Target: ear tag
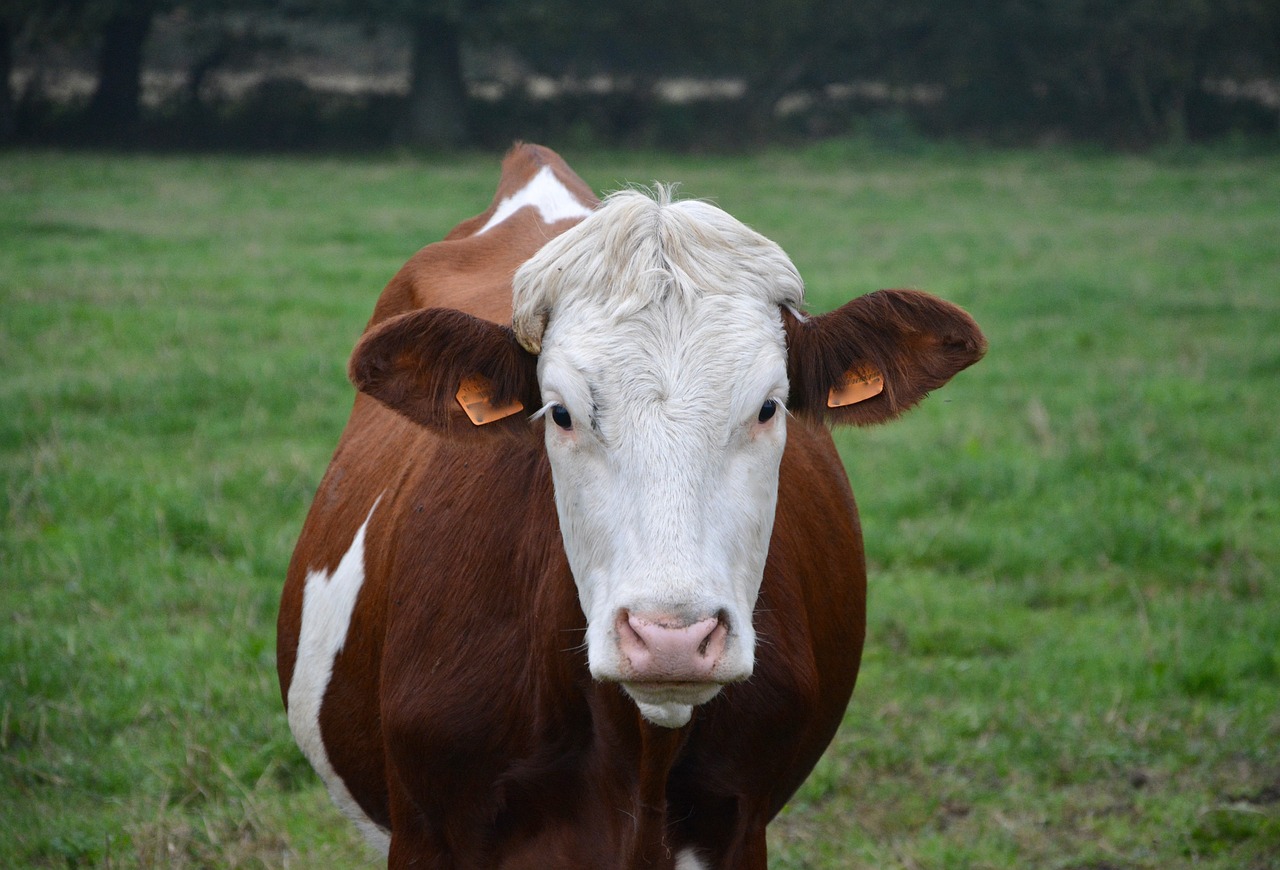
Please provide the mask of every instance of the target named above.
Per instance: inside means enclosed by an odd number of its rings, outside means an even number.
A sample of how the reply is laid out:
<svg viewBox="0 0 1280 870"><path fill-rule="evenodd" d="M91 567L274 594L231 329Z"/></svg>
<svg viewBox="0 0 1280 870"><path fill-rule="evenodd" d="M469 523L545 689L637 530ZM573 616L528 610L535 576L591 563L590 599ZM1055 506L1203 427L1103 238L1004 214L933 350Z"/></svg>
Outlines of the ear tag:
<svg viewBox="0 0 1280 870"><path fill-rule="evenodd" d="M477 374L464 379L456 394L456 399L474 425L479 426L505 418L523 410L524 405L517 400L501 405L495 404L492 399L493 393L492 381L481 375Z"/></svg>
<svg viewBox="0 0 1280 870"><path fill-rule="evenodd" d="M882 393L884 389L883 375L874 367L869 365L856 365L844 373L839 383L830 389L827 403L828 407L835 408L851 405L864 401Z"/></svg>

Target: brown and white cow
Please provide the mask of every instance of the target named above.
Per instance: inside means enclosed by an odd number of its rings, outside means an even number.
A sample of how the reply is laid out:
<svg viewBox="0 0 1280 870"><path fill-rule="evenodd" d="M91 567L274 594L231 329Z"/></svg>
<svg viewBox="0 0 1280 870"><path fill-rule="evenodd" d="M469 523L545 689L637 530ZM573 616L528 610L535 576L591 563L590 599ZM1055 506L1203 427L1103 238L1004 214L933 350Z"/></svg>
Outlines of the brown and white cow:
<svg viewBox="0 0 1280 870"><path fill-rule="evenodd" d="M766 868L765 827L814 766L840 722L858 671L864 633L865 567L856 507L826 423L872 424L893 418L982 356L985 340L967 313L922 292L880 290L822 316L804 317L801 277L779 247L710 204L627 190L600 201L555 153L523 144L508 154L494 204L412 258L385 288L349 365L359 395L294 552L279 614L278 673L293 734L339 805L398 868Z"/></svg>

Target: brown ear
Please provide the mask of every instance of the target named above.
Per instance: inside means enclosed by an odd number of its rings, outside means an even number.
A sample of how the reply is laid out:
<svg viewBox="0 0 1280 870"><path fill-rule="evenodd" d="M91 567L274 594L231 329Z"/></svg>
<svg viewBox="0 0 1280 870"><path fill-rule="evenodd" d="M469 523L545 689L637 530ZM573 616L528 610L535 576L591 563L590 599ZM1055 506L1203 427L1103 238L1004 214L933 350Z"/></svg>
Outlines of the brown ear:
<svg viewBox="0 0 1280 870"><path fill-rule="evenodd" d="M986 340L974 320L960 308L923 292L908 290L882 290L854 299L833 312L802 320L784 308L783 317L788 343L789 409L796 414L837 423L867 425L889 421L917 404L928 392L946 383L953 375L979 360L986 351ZM832 397L831 390L848 382L850 375L871 380L872 386L843 399ZM876 375L883 379L882 390L874 380Z"/></svg>
<svg viewBox="0 0 1280 870"><path fill-rule="evenodd" d="M463 435L473 431L496 432L528 431L528 416L537 410L539 399L535 357L518 345L510 329L452 309L420 309L378 323L359 340L349 363L349 375L355 387L420 425L440 432Z"/></svg>

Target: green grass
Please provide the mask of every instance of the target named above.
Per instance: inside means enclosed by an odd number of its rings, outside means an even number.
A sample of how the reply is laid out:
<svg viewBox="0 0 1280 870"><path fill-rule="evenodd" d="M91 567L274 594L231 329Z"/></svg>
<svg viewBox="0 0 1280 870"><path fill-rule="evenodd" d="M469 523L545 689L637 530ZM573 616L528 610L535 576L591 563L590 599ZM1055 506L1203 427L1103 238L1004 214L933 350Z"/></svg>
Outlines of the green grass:
<svg viewBox="0 0 1280 870"><path fill-rule="evenodd" d="M966 306L989 334L990 355L902 421L837 435L862 508L871 568L869 640L860 684L835 745L771 831L774 868L1259 868L1280 866L1280 589L1280 158L1200 154L1142 157L1045 152L884 154L844 142L799 152L717 159L631 154L568 155L593 187L678 179L687 195L709 197L783 244L806 276L815 310L882 286L920 286ZM487 203L496 179L497 154L440 161L163 158L4 153L0 168L0 867L371 866L369 854L333 809L288 735L274 676L274 608L294 538L350 407L343 365L381 287L408 255Z"/></svg>

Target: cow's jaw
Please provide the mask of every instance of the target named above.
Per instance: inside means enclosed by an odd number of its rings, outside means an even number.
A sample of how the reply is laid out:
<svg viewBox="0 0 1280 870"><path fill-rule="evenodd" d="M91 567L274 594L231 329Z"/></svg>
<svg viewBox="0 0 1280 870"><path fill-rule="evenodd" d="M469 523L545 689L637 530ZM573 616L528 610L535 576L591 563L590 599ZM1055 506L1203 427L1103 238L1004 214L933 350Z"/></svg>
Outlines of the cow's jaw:
<svg viewBox="0 0 1280 870"><path fill-rule="evenodd" d="M603 304L568 306L550 318L539 363L547 446L564 544L588 624L586 642L590 671L599 680L620 683L649 722L670 728L687 724L694 707L712 699L724 685L749 678L754 666L755 635L751 619L762 578L776 506L779 465L785 441L786 355L779 310L752 298L712 296L654 303L623 318ZM761 408L773 401L774 415L761 423Z"/></svg>

